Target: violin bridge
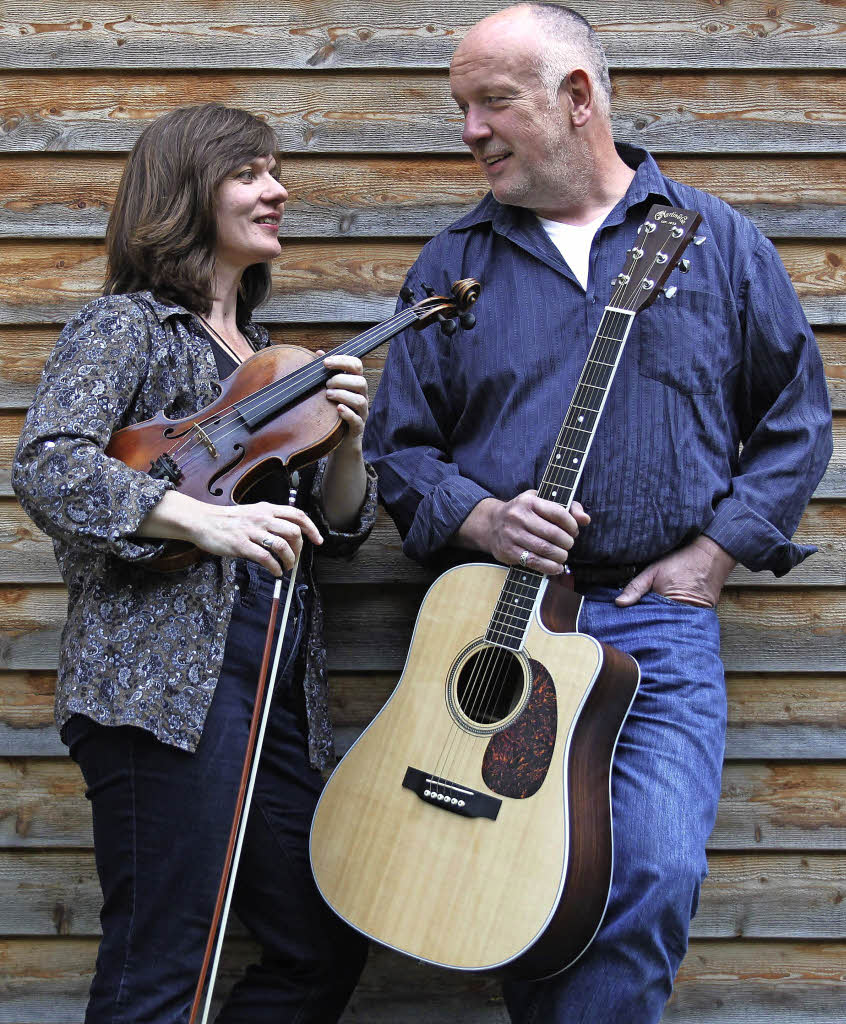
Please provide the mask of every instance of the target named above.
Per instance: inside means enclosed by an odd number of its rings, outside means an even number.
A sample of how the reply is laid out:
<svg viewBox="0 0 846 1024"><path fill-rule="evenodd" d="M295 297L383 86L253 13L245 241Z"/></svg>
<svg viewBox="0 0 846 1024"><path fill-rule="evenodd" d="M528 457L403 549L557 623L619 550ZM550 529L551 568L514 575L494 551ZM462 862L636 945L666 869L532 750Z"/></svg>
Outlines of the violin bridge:
<svg viewBox="0 0 846 1024"><path fill-rule="evenodd" d="M198 436L200 440L208 450L213 458L218 458L218 452L213 442L209 436L196 421L193 425L195 428Z"/></svg>

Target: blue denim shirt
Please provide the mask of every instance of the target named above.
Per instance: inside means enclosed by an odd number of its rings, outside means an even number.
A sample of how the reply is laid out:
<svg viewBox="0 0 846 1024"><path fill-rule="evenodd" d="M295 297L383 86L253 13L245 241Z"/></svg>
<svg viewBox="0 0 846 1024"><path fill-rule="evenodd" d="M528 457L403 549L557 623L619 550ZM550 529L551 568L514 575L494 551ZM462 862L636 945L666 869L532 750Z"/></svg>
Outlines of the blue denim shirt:
<svg viewBox="0 0 846 1024"><path fill-rule="evenodd" d="M608 565L652 561L704 532L750 569L784 574L816 549L789 541L832 452L831 417L821 357L795 292L773 245L746 219L714 196L667 179L645 151L619 146L620 155L637 171L625 196L609 214L593 240L587 292L583 290L531 211L499 204L490 194L472 211L426 245L405 281L419 299L425 284L440 292L458 278L475 277L482 283L475 328L448 337L439 330L407 331L394 339L367 426L365 451L379 473L380 497L397 523L407 555L424 563L445 546L474 506L489 495L505 501L539 483L611 290L641 222L655 201L700 211L706 244L689 252L691 272L674 271L668 281L679 293L640 312L636 317L576 495L593 518L571 553L575 562Z"/></svg>

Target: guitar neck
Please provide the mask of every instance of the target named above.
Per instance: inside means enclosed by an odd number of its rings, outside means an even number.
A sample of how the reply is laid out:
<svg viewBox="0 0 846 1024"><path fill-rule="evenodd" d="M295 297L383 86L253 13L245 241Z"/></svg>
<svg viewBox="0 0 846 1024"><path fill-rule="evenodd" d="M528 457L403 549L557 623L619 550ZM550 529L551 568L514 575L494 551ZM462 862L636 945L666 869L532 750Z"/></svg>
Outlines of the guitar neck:
<svg viewBox="0 0 846 1024"><path fill-rule="evenodd" d="M538 489L539 496L568 508L572 502L612 384L635 313L609 305L605 310ZM486 635L487 641L516 650L521 647L544 576L529 569L514 566L510 569L500 595Z"/></svg>
<svg viewBox="0 0 846 1024"><path fill-rule="evenodd" d="M538 487L539 496L569 508L574 496L610 390L634 316L633 312L609 306L605 310L541 482Z"/></svg>
<svg viewBox="0 0 846 1024"><path fill-rule="evenodd" d="M539 496L569 509L578 486L635 314L653 301L690 241L697 245L705 241L704 237L694 239L693 234L701 221L698 212L655 204L638 230L636 244L628 250L625 265L615 280L611 303L606 307L547 466L538 488ZM521 647L544 577L541 573L513 566L509 571L486 635L489 642L516 650ZM678 289L673 287L664 291L668 297Z"/></svg>

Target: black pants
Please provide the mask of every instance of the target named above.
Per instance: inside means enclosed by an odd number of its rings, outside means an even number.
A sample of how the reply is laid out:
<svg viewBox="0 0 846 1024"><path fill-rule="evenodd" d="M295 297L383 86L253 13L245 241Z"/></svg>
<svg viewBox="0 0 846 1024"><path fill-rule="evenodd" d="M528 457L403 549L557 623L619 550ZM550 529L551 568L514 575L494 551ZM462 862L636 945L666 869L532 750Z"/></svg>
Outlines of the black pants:
<svg viewBox="0 0 846 1024"><path fill-rule="evenodd" d="M64 734L84 774L92 807L97 866L103 893L102 938L85 1024L176 1024L187 1020L200 967L226 847L246 743L272 588L271 576L252 574L252 586L242 586L229 630L223 669L196 753L190 754L160 743L147 732L131 727L103 727L80 715L71 719ZM222 1024L330 1023L340 1017L366 959L366 942L331 913L315 888L307 856L310 821L321 787L321 775L309 766L295 686L290 686L293 658L285 654L268 727L239 869L233 909L263 947L260 962L249 967L228 998L217 1019ZM300 641L302 614L294 597L285 648L291 655Z"/></svg>

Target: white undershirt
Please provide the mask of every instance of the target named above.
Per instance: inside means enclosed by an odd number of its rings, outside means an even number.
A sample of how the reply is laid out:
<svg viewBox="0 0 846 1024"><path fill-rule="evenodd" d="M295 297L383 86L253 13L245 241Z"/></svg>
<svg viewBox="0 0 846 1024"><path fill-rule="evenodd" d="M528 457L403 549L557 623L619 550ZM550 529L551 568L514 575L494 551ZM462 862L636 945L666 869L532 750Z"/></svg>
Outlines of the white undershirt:
<svg viewBox="0 0 846 1024"><path fill-rule="evenodd" d="M589 267L589 256L593 237L607 215L606 211L597 218L584 225L575 225L538 217L540 223L585 291L587 290Z"/></svg>

